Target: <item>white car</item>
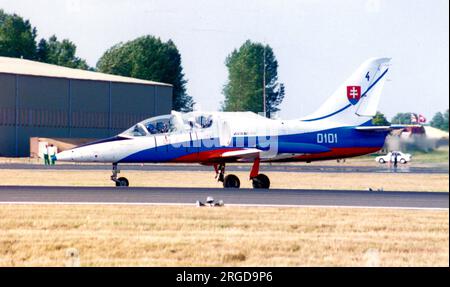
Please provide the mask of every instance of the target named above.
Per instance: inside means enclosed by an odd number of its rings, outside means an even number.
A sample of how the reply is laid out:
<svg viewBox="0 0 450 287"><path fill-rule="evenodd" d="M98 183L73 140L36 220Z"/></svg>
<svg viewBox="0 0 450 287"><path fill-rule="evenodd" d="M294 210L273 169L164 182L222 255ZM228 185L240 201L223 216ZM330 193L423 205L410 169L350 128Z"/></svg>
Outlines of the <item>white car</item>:
<svg viewBox="0 0 450 287"><path fill-rule="evenodd" d="M376 161L382 164L383 164L390 161L390 162L394 162L394 155L397 154L397 161L403 164L405 164L410 161L412 157L411 154L399 152L400 151L392 151L385 155L376 157L375 160Z"/></svg>

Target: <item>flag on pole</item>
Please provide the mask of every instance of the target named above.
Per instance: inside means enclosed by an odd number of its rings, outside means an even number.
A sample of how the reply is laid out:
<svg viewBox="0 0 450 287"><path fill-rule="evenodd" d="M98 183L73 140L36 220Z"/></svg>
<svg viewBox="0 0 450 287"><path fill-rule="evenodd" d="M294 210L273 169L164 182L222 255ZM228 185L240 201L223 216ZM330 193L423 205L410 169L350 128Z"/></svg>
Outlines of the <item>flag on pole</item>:
<svg viewBox="0 0 450 287"><path fill-rule="evenodd" d="M418 117L418 122L421 123L425 123L426 121L426 119L423 115L419 114Z"/></svg>

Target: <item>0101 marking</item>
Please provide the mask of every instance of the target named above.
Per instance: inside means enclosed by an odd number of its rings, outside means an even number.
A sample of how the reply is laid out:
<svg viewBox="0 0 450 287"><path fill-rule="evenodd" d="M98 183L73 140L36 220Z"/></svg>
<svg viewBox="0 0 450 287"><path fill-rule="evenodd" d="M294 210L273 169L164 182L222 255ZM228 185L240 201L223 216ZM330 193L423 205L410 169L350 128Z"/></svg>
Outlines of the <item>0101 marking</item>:
<svg viewBox="0 0 450 287"><path fill-rule="evenodd" d="M337 143L338 141L338 137L337 133L317 133L317 143Z"/></svg>

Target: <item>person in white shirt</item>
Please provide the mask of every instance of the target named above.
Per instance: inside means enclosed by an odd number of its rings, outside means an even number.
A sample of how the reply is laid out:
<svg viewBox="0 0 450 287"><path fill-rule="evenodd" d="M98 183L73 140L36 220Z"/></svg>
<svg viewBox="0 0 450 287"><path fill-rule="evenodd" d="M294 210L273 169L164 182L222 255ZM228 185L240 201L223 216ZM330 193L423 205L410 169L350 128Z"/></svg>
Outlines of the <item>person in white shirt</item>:
<svg viewBox="0 0 450 287"><path fill-rule="evenodd" d="M49 165L50 164L49 157L49 147L50 146L46 145L44 150L43 151L44 163L45 165Z"/></svg>
<svg viewBox="0 0 450 287"><path fill-rule="evenodd" d="M50 144L49 148L48 146L48 156L50 160L51 165L54 165L55 163L55 156L57 152L56 146L53 145L53 144Z"/></svg>

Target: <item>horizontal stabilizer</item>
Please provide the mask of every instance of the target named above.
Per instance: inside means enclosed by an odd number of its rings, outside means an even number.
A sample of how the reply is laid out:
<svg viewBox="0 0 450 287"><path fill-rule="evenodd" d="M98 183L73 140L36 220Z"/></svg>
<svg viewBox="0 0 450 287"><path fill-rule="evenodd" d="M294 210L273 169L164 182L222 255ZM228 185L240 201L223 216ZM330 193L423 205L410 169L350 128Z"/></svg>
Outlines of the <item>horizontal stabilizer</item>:
<svg viewBox="0 0 450 287"><path fill-rule="evenodd" d="M418 128L422 127L422 125L416 124L403 124L405 125L399 124L394 124L390 126L392 130L393 129L397 129L412 128Z"/></svg>
<svg viewBox="0 0 450 287"><path fill-rule="evenodd" d="M374 131L372 132L379 131L388 131L392 130L391 126L359 126L354 129L361 131Z"/></svg>
<svg viewBox="0 0 450 287"><path fill-rule="evenodd" d="M381 131L388 131L400 129L404 129L410 127L421 127L421 125L392 125L388 126L359 126L355 128L356 130L363 131L374 131L372 132Z"/></svg>

